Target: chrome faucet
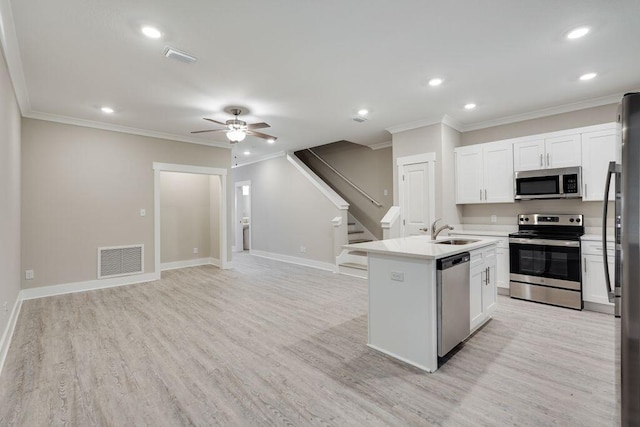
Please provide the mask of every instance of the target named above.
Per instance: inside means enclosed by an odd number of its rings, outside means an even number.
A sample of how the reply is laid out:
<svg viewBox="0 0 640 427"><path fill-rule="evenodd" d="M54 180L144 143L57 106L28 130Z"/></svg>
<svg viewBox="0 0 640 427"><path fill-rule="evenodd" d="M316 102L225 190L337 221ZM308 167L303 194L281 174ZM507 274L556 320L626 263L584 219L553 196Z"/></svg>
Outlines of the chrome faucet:
<svg viewBox="0 0 640 427"><path fill-rule="evenodd" d="M439 233L446 229L450 230L454 230L454 227L447 224L440 227L436 229L436 223L442 219L440 218L441 219L436 219L431 225L431 239L435 241Z"/></svg>

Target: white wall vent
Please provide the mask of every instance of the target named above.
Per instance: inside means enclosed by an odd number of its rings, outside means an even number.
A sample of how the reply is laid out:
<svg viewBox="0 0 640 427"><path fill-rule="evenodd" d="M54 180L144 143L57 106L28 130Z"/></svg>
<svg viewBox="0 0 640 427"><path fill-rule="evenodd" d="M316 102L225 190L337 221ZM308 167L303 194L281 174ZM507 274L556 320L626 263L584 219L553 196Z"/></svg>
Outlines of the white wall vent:
<svg viewBox="0 0 640 427"><path fill-rule="evenodd" d="M144 259L144 244L139 245L104 247L98 248L98 279L144 273L143 263Z"/></svg>

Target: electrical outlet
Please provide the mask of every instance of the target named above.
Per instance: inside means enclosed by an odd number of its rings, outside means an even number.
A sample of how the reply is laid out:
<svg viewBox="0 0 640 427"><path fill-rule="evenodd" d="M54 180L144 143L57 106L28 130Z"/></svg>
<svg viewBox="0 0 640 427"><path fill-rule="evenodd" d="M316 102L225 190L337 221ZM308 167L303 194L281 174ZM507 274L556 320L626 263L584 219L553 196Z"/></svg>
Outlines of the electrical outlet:
<svg viewBox="0 0 640 427"><path fill-rule="evenodd" d="M198 254L198 248L196 247L197 248L193 248L193 254Z"/></svg>
<svg viewBox="0 0 640 427"><path fill-rule="evenodd" d="M384 189L383 194L384 196L388 196L388 190L386 189Z"/></svg>
<svg viewBox="0 0 640 427"><path fill-rule="evenodd" d="M30 280L34 279L34 270L26 270L25 273L25 278L26 280Z"/></svg>
<svg viewBox="0 0 640 427"><path fill-rule="evenodd" d="M391 280L402 282L404 281L404 274L401 272L391 272Z"/></svg>
<svg viewBox="0 0 640 427"><path fill-rule="evenodd" d="M497 222L497 216L495 215L491 215L491 222L493 223Z"/></svg>
<svg viewBox="0 0 640 427"><path fill-rule="evenodd" d="M304 246L300 246L300 252L302 253L306 253L306 247Z"/></svg>

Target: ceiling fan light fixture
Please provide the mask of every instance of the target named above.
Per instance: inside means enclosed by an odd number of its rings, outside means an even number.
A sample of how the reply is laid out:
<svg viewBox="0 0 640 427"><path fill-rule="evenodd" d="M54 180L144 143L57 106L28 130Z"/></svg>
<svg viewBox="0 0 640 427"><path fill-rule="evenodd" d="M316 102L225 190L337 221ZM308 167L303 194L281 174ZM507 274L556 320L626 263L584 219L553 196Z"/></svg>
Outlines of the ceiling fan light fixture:
<svg viewBox="0 0 640 427"><path fill-rule="evenodd" d="M244 140L246 136L246 133L242 130L238 129L234 129L229 131L226 133L228 139L232 142L240 142Z"/></svg>

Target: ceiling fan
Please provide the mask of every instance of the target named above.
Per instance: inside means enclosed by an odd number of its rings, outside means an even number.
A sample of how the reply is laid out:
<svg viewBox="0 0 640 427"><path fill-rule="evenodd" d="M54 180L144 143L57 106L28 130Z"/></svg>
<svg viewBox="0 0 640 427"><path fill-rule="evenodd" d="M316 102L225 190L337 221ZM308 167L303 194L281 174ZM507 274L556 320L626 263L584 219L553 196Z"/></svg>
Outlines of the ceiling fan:
<svg viewBox="0 0 640 427"><path fill-rule="evenodd" d="M233 119L228 120L224 123L213 119L205 118L203 119L227 127L222 129L215 129L195 131L190 132L193 134L211 132L219 132L224 131L231 144L243 141L247 135L250 135L265 139L269 142L273 142L278 138L273 136L256 131L256 129L261 129L270 127L270 125L264 122L248 124L244 121L238 119L238 116L242 114L243 110L237 107L230 107L225 109L225 111L234 115Z"/></svg>

